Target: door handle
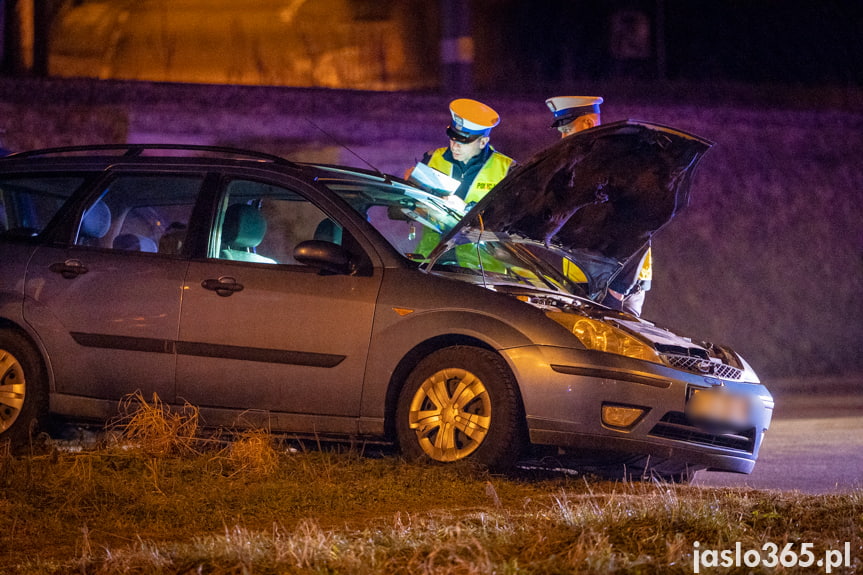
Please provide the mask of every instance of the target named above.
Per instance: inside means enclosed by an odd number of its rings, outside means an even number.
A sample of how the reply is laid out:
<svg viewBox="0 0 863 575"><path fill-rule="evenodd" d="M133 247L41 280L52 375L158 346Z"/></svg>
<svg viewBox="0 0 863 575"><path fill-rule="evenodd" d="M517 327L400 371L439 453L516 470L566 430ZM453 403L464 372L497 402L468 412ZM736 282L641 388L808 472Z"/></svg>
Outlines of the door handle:
<svg viewBox="0 0 863 575"><path fill-rule="evenodd" d="M64 262L55 262L49 266L49 270L52 272L61 274L62 277L66 279L73 279L88 272L88 268L79 260L75 259L69 259Z"/></svg>
<svg viewBox="0 0 863 575"><path fill-rule="evenodd" d="M242 291L245 287L241 284L236 282L235 278L224 276L217 279L206 279L201 282L202 287L208 290L215 291L220 297L228 297L234 293Z"/></svg>

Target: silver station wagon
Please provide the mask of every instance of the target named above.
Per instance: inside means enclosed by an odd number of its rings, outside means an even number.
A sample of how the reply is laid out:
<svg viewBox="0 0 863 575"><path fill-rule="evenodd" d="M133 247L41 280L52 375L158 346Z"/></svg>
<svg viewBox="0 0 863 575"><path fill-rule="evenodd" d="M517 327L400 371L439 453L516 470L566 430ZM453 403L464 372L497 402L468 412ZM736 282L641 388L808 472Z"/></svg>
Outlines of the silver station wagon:
<svg viewBox="0 0 863 575"><path fill-rule="evenodd" d="M230 148L159 145L86 146L22 152L0 160L0 438L24 446L37 427L62 418L97 422L117 415L119 400L136 391L170 405L195 405L207 426L262 427L283 433L388 441L410 458L452 463L467 459L500 470L539 461L566 468L626 471L633 476L688 481L698 469L750 473L773 411L773 398L744 359L731 349L674 334L656 324L600 305L612 278L688 201L693 170L711 144L696 136L647 122L625 121L598 127L562 140L520 166L475 206L374 170L294 163L276 156Z"/></svg>

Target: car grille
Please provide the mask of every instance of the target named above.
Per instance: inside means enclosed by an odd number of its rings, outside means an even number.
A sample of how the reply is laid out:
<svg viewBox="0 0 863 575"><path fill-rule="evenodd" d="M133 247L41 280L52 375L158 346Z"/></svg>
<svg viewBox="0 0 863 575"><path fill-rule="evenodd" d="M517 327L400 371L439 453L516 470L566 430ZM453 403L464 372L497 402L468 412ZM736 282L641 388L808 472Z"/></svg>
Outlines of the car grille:
<svg viewBox="0 0 863 575"><path fill-rule="evenodd" d="M755 427L742 432L715 434L693 426L682 412L668 412L651 430L649 435L679 441L720 447L742 451L748 453L753 453L755 444Z"/></svg>
<svg viewBox="0 0 863 575"><path fill-rule="evenodd" d="M700 357L687 356L675 354L663 353L661 356L664 362L671 367L703 375L711 375L719 378L731 380L740 380L742 377L742 370L729 365L704 359Z"/></svg>

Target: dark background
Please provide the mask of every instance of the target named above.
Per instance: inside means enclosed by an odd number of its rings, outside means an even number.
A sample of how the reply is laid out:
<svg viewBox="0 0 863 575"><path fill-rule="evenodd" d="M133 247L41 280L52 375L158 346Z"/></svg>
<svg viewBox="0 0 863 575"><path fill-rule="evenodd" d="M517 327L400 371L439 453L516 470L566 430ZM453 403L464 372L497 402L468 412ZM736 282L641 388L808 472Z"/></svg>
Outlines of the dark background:
<svg viewBox="0 0 863 575"><path fill-rule="evenodd" d="M863 2L852 0L675 0L543 1L515 0L507 2L476 2L476 13L498 13L503 33L496 44L502 56L517 63L516 68L540 82L552 84L574 80L598 80L628 77L699 81L703 80L798 85L863 85ZM650 24L643 34L636 33L642 24ZM495 26L485 31L495 37ZM639 13L647 19L639 22Z"/></svg>
<svg viewBox="0 0 863 575"><path fill-rule="evenodd" d="M332 36L336 14L348 17L358 34L350 41L368 45L380 42L379 34L403 37L399 48L408 60L412 78L401 78L404 88L452 89L440 59L440 39L464 34L473 37L475 55L469 84L458 88L518 92L572 87L584 82L629 79L668 81L700 81L799 86L863 86L863 2L856 0L323 0L308 0L298 12L309 11L313 5L327 7L308 28L298 31L319 43ZM61 21L69 11L90 4L93 0L0 0L1 47L0 72L7 74L51 75L51 54L65 30ZM220 1L105 0L101 3L119 8L150 6L164 11L166 19L197 11L218 19ZM238 11L287 3L258 0L236 4ZM370 53L363 55L367 65L390 55ZM383 21L393 24L381 33ZM363 88L353 84L338 87ZM285 85L299 85L287 79ZM247 66L261 65L249 60Z"/></svg>

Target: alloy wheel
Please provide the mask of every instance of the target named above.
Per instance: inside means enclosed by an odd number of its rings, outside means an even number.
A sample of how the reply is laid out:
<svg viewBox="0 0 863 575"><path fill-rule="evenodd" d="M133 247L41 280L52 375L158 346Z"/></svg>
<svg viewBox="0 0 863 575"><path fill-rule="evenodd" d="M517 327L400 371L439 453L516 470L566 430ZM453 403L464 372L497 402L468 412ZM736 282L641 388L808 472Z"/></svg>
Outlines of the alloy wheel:
<svg viewBox="0 0 863 575"><path fill-rule="evenodd" d="M409 411L409 427L415 432L421 449L432 459L442 462L451 462L465 458L477 449L489 433L492 416L492 406L487 388L481 379L469 371L463 369L449 368L437 371L422 383L413 396Z"/></svg>

